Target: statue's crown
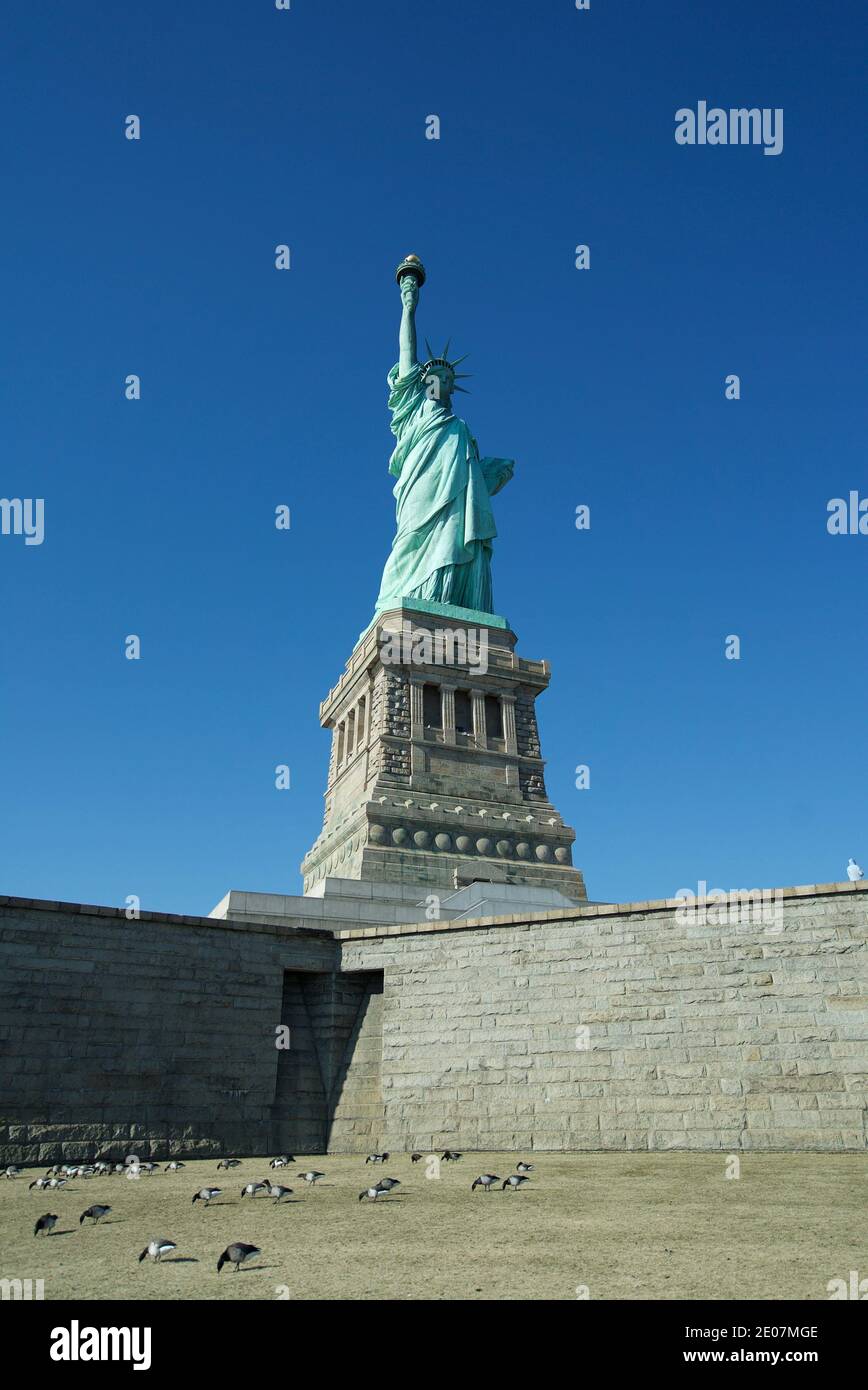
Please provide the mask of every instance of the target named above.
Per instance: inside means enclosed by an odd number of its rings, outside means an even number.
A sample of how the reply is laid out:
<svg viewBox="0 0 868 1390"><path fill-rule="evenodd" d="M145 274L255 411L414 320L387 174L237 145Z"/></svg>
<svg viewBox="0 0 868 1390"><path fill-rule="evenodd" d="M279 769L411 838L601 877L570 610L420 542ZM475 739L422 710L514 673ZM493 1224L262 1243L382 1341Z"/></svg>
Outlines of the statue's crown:
<svg viewBox="0 0 868 1390"><path fill-rule="evenodd" d="M456 372L456 367L465 360L467 353L453 361L448 356L451 339L447 342L440 356L435 355L426 337L426 346L429 356L428 360L423 364L422 370L423 376L433 367L447 368L451 371L455 380L468 378L471 374L461 374ZM455 389L466 392L466 388L455 385Z"/></svg>

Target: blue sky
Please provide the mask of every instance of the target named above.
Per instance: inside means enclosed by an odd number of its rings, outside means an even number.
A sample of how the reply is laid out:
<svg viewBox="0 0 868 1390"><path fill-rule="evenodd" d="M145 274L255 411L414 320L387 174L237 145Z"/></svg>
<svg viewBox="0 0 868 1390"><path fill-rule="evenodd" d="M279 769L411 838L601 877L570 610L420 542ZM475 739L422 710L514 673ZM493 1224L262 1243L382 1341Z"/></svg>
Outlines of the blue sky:
<svg viewBox="0 0 868 1390"><path fill-rule="evenodd" d="M300 892L299 862L319 831L329 743L316 711L370 617L393 528L385 374L397 357L396 263L411 249L427 263L419 331L469 354L472 395L458 398L484 452L517 459L514 481L496 498L495 604L517 630L521 654L550 659L553 683L538 705L550 796L577 832L576 858L594 898L624 901L669 895L702 879L725 890L842 879L848 855L867 860L865 603L868 536L828 536L827 500L868 489L865 435L865 112L860 3L666 3L496 3L294 0L288 14L266 1L36 7L17 0L4 18L2 496L45 498L45 543L1 536L3 730L0 892L41 897L206 913L228 888ZM675 110L698 104L784 108L784 150L675 145ZM274 790L275 764L291 765L292 791ZM274 270L275 244L291 245L292 270ZM273 529L276 504L292 507L291 532ZM126 374L141 375L142 400L124 400ZM124 659L126 634L141 636L142 660ZM591 270L574 269L576 244L591 245ZM726 374L741 376L741 400L724 400ZM591 531L575 531L575 507L591 505ZM140 142L123 138L128 113L142 119ZM576 764L591 766L590 790L574 789ZM741 661L723 657L729 633L742 638ZM441 117L441 140L424 139L428 114Z"/></svg>

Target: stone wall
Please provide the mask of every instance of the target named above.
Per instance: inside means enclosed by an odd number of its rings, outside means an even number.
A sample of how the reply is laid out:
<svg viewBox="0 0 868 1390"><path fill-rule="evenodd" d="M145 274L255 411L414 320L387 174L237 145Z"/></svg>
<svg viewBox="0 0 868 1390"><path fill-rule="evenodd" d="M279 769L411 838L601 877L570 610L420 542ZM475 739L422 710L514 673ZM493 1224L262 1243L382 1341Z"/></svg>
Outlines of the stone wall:
<svg viewBox="0 0 868 1390"><path fill-rule="evenodd" d="M308 1151L449 1146L464 1149L865 1149L868 1080L868 883L781 890L780 922L718 925L679 921L675 902L569 908L530 916L329 931L146 913L131 923L118 910L0 898L0 1161L21 1163L108 1157ZM282 1021L292 1030L289 1054L275 1048L275 1028Z"/></svg>
<svg viewBox="0 0 868 1390"><path fill-rule="evenodd" d="M115 909L0 898L0 1162L44 1162L100 1156L113 1158L266 1151L272 1146L272 1125L282 1117L276 1090L279 1055L274 1036L284 1008L284 970L335 972L337 947L330 933L146 913L133 922Z"/></svg>
<svg viewBox="0 0 868 1390"><path fill-rule="evenodd" d="M322 1153L329 1149L370 1151L382 1128L383 1110L381 1075L382 1052L382 974L320 973L286 971L284 989L284 1020L291 1029L291 1047L279 1055L271 1148L275 1150Z"/></svg>
<svg viewBox="0 0 868 1390"><path fill-rule="evenodd" d="M384 970L383 1035L384 1122L379 1146L395 1150L447 1146L465 1149L864 1149L868 1073L868 884L781 890L780 922L721 925L678 922L676 903L597 906L547 913L545 918L360 930L341 932L343 968Z"/></svg>
<svg viewBox="0 0 868 1390"><path fill-rule="evenodd" d="M383 1053L383 977L378 971L356 977L344 977L359 980L359 1002L350 1036L347 1040L342 1065L335 1079L330 1096L328 1148L334 1151L363 1151L367 1153L378 1149L384 1117L382 1063Z"/></svg>

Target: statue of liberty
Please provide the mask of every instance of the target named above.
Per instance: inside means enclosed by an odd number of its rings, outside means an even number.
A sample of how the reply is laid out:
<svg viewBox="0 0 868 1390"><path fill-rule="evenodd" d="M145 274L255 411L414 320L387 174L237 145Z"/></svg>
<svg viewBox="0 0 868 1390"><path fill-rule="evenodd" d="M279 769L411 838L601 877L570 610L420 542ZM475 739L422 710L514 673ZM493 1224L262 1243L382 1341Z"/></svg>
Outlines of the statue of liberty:
<svg viewBox="0 0 868 1390"><path fill-rule="evenodd" d="M490 499L512 476L514 463L510 460L481 456L466 423L452 413L452 396L462 375L454 369L465 359L448 360L449 342L437 358L426 341L428 360L418 363L415 312L426 271L417 257L408 255L396 271L402 302L398 363L388 373L391 427L397 441L388 469L396 477L397 529L382 580L376 611L411 603L415 599L493 614L491 569L492 539L497 535Z"/></svg>

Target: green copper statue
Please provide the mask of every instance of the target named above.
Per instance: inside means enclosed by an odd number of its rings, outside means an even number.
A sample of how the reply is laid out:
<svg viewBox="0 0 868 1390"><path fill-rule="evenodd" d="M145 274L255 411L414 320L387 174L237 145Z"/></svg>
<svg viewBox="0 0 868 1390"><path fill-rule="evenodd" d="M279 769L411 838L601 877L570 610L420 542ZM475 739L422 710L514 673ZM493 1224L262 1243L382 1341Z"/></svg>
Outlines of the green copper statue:
<svg viewBox="0 0 868 1390"><path fill-rule="evenodd" d="M399 337L399 362L388 373L392 430L398 440L388 468L396 476L397 530L383 575L377 611L416 599L493 614L491 568L492 540L497 535L490 499L512 476L514 464L511 460L482 457L466 423L452 413L451 400L459 374L454 370L461 360L448 361L448 342L440 357L435 357L426 341L428 360L421 365L417 358L415 315L420 288L426 279L424 268L416 256L407 256L396 272L403 306Z"/></svg>

